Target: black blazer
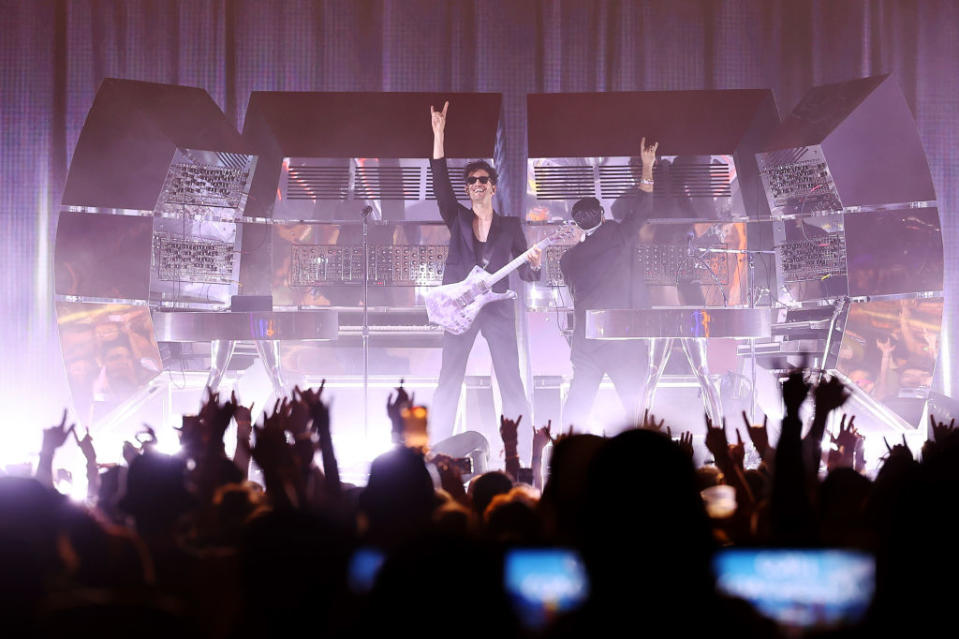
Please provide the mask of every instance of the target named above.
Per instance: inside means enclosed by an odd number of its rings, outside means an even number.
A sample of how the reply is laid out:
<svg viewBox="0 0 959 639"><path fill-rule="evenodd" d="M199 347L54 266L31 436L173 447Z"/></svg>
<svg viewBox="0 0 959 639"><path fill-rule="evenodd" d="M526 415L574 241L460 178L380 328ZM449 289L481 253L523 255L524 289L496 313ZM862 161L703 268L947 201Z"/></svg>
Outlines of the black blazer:
<svg viewBox="0 0 959 639"><path fill-rule="evenodd" d="M441 217L450 231L449 251L443 277L443 285L462 281L477 263L477 257L474 250L473 211L458 202L451 183L445 158L430 160L434 183L434 188ZM527 250L527 243L519 218L500 215L495 210L487 238L487 250L491 256L485 270L493 273L514 258ZM527 262L516 271L524 281L539 281L539 273L531 269ZM500 292L508 291L508 277L494 284L493 291Z"/></svg>
<svg viewBox="0 0 959 639"><path fill-rule="evenodd" d="M596 231L565 252L560 261L560 266L564 279L573 295L576 320L574 335L583 335L585 311L590 309L627 308L630 304L632 249L635 245L639 229L651 214L653 196L643 191L637 191L638 197L620 200L625 210L622 222L606 219ZM641 308L648 305L645 287L641 287L641 299L632 299L633 306Z"/></svg>

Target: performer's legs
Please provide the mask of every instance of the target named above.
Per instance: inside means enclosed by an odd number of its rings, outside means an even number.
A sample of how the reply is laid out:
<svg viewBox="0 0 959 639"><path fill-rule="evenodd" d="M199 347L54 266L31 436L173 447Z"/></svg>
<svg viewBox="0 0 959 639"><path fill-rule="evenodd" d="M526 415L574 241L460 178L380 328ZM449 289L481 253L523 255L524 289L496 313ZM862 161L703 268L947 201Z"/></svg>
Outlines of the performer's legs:
<svg viewBox="0 0 959 639"><path fill-rule="evenodd" d="M571 361L573 368L573 377L563 410L563 422L560 426L564 429L571 425L580 432L589 431L589 418L593 403L604 374L604 370L599 362L593 346L580 343L578 339L574 336L571 352Z"/></svg>
<svg viewBox="0 0 959 639"><path fill-rule="evenodd" d="M443 338L441 371L430 409L429 420L430 440L436 443L452 435L463 381L470 352L478 332L478 322L474 322L473 326L466 332L460 335L444 332Z"/></svg>
<svg viewBox="0 0 959 639"><path fill-rule="evenodd" d="M720 424L723 416L718 390L713 383L709 375L707 360L707 340L701 339L683 338L681 343L691 368L699 383L701 390L704 407L707 413L715 424Z"/></svg>
<svg viewBox="0 0 959 639"><path fill-rule="evenodd" d="M640 403L644 396L644 386L650 368L648 352L648 345L643 341L625 341L606 345L608 359L606 368L610 378L614 385L623 405L628 425L635 425L639 423L640 417Z"/></svg>
<svg viewBox="0 0 959 639"><path fill-rule="evenodd" d="M515 419L518 415L524 415L523 427L529 427L532 415L520 373L514 309L512 300L491 303L483 309L475 324L479 325L482 334L487 341L502 400L502 411L505 416Z"/></svg>
<svg viewBox="0 0 959 639"><path fill-rule="evenodd" d="M648 359L645 390L641 410L652 410L655 392L669 359L673 342L673 338L655 338L648 341Z"/></svg>

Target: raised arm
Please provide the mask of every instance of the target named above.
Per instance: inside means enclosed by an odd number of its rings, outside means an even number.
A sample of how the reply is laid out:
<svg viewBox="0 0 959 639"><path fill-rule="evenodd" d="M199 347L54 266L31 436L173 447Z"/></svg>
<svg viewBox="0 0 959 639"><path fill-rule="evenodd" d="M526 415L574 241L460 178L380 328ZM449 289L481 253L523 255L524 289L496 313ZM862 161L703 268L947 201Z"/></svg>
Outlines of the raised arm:
<svg viewBox="0 0 959 639"><path fill-rule="evenodd" d="M434 190L441 216L446 225L451 227L455 221L459 208L449 176L447 164L445 158L444 137L446 118L449 102L447 101L441 111L437 111L431 104L430 108L433 137L433 152L430 164L434 181Z"/></svg>
<svg viewBox="0 0 959 639"><path fill-rule="evenodd" d="M639 186L640 193L638 197L627 204L622 198L619 202L627 205L627 211L621 222L623 232L631 238L648 218L652 208L652 194L654 189L653 176L653 167L655 163L658 146L658 141L647 146L644 136L641 140L641 151L642 171Z"/></svg>
<svg viewBox="0 0 959 639"><path fill-rule="evenodd" d="M449 102L445 101L442 111L437 111L432 105L430 106L431 116L431 122L433 133L433 151L432 160L441 159L445 158L444 143L445 125Z"/></svg>

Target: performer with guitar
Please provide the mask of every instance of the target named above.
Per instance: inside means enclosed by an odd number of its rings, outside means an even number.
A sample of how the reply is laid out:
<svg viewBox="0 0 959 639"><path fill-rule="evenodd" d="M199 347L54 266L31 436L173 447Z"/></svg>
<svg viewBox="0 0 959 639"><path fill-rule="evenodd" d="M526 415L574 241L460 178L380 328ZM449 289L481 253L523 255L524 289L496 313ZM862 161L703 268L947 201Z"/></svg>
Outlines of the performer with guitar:
<svg viewBox="0 0 959 639"><path fill-rule="evenodd" d="M521 415L530 415L530 409L520 375L514 311L513 295L508 293L506 277L502 276L489 286L484 296L494 301L476 300L487 287L482 281L479 286L465 286L465 293L453 297L440 295L441 300L427 303L431 320L444 326L441 373L430 411L431 440L438 441L452 434L461 387L471 349L479 332L487 339L501 395L503 413L514 419ZM445 158L444 133L449 102L445 102L441 112L430 106L434 142L431 166L440 215L450 230L450 244L443 280L444 286L466 280L476 266L488 273L510 270L505 268L512 259L525 253L527 262L518 268L520 277L527 281L538 281L542 251L537 246L529 251L519 218L504 216L494 211L492 199L496 191L497 171L485 161L470 162L464 170L464 187L471 203L471 209L458 203L451 183ZM474 315L450 324L436 319L441 315L446 315L445 308L457 305L478 309Z"/></svg>
<svg viewBox="0 0 959 639"><path fill-rule="evenodd" d="M644 137L641 141L642 172L638 180L638 190L633 198L621 198L618 203L625 212L621 221L604 220L604 210L597 198L589 197L577 201L572 208L572 218L584 233L581 242L568 250L560 260L563 276L573 295L575 316L575 323L571 346L573 377L563 413L563 421L585 431L594 399L604 375L608 373L622 401L628 421L636 422L648 365L647 347L644 341L609 341L585 339L585 310L629 307L630 291L633 291L633 306L641 308L648 305L647 299L635 299L637 292L630 280L632 252L639 229L649 217L652 209L653 171L658 143L647 146Z"/></svg>

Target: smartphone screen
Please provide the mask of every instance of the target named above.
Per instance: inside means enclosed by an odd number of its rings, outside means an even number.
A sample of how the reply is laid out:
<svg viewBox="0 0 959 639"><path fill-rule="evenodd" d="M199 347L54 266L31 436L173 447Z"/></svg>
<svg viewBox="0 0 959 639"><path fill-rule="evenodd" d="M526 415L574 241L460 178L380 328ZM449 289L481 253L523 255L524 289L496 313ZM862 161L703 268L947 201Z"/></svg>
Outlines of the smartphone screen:
<svg viewBox="0 0 959 639"><path fill-rule="evenodd" d="M504 575L506 591L523 625L531 629L543 629L556 615L576 609L585 601L589 591L588 579L583 563L576 552L563 549L513 549L506 553Z"/></svg>
<svg viewBox="0 0 959 639"><path fill-rule="evenodd" d="M385 559L383 552L374 548L364 547L356 550L351 557L348 568L348 583L351 590L356 594L368 594L373 586L380 569Z"/></svg>
<svg viewBox="0 0 959 639"><path fill-rule="evenodd" d="M787 628L830 628L857 622L862 619L872 599L875 587L875 560L870 554L834 549L730 549L717 552L713 565L719 589L726 593L749 601L763 614Z"/></svg>

